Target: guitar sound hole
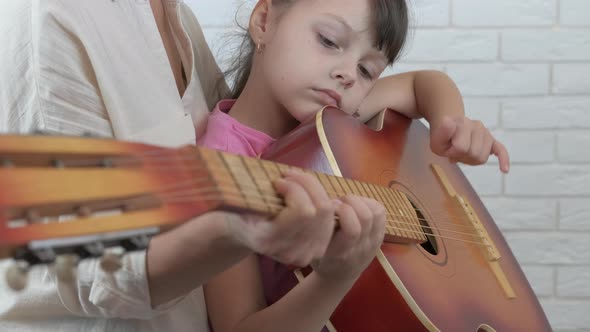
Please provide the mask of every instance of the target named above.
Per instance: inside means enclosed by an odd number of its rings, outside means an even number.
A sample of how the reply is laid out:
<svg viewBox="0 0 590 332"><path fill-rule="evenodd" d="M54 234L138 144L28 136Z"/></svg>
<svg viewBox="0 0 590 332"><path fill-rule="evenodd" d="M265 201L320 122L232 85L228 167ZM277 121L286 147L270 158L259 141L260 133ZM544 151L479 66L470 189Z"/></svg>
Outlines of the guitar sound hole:
<svg viewBox="0 0 590 332"><path fill-rule="evenodd" d="M419 220L422 227L422 231L425 233L427 240L426 242L420 244L424 250L433 255L438 255L439 251L435 236L432 232L432 226L427 222L429 221L427 217L425 217L421 210L407 194L406 196L413 207Z"/></svg>

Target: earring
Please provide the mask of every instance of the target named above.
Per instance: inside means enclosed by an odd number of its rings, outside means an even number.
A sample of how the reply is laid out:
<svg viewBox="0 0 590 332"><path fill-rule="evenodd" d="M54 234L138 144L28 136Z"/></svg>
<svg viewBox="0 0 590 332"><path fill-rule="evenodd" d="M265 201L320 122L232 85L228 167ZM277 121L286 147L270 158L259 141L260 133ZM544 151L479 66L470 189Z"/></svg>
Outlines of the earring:
<svg viewBox="0 0 590 332"><path fill-rule="evenodd" d="M259 39L256 47L256 53L260 54L262 53L264 49L264 45L261 40L262 39Z"/></svg>

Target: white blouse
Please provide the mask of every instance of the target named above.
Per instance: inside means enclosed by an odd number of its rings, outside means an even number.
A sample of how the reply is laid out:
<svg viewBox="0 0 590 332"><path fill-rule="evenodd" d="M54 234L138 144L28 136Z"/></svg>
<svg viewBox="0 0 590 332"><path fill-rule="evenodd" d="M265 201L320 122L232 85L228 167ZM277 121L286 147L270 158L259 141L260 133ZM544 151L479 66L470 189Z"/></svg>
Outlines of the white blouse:
<svg viewBox="0 0 590 332"><path fill-rule="evenodd" d="M70 135L88 134L169 146L192 144L205 127L208 112L227 89L224 82L217 88L219 69L206 43L198 22L188 6L180 1L165 1L168 18L185 69L188 85L183 97L179 96L174 77L148 0L0 0L0 132L28 133L39 130ZM209 331L202 288L158 308L151 309L145 266L145 251L125 256L122 269L111 275L105 274L94 260L83 261L79 267L77 282L68 284L58 281L52 268L37 267L30 273L28 286L24 291L14 292L6 286L3 275L10 262L0 260L0 331Z"/></svg>

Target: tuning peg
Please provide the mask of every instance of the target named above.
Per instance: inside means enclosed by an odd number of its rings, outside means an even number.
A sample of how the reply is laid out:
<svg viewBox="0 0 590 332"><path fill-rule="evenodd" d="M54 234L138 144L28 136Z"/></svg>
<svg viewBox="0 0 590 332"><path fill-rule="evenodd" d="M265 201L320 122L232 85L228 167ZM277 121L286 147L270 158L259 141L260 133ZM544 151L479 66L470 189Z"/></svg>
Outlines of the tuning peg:
<svg viewBox="0 0 590 332"><path fill-rule="evenodd" d="M108 273L113 273L119 270L122 266L122 260L121 262L122 255L118 253L110 252L106 252L102 257L100 261L100 265L103 270L104 271Z"/></svg>
<svg viewBox="0 0 590 332"><path fill-rule="evenodd" d="M92 209L88 206L83 205L76 208L76 210L77 214L82 217L88 217L92 215Z"/></svg>
<svg viewBox="0 0 590 332"><path fill-rule="evenodd" d="M27 211L26 209L25 216L27 221L32 224L35 223L40 223L42 219L42 217L38 210L32 209L28 209Z"/></svg>
<svg viewBox="0 0 590 332"><path fill-rule="evenodd" d="M81 256L86 257L86 254L87 255L91 257L99 257L103 255L105 250L105 246L102 242L96 241L98 242L92 242L84 245L82 249L81 250L84 254Z"/></svg>
<svg viewBox="0 0 590 332"><path fill-rule="evenodd" d="M68 254L62 255L56 257L54 265L56 274L59 280L66 282L70 282L76 279L76 275L75 271L79 261L79 257L73 254Z"/></svg>
<svg viewBox="0 0 590 332"><path fill-rule="evenodd" d="M0 166L4 168L9 168L14 167L14 162L12 160L8 159L1 159L0 162Z"/></svg>
<svg viewBox="0 0 590 332"><path fill-rule="evenodd" d="M142 250L147 248L149 244L150 240L150 236L149 236L145 234L139 234L141 235L134 236L121 242L121 246L127 250L127 251Z"/></svg>
<svg viewBox="0 0 590 332"><path fill-rule="evenodd" d="M63 133L58 132L60 131L55 131L47 129L42 129L38 128L32 131L32 135L45 136L63 136Z"/></svg>
<svg viewBox="0 0 590 332"><path fill-rule="evenodd" d="M25 288L27 283L28 276L29 266L26 262L16 262L10 266L7 270L5 275L7 284L12 290L19 291Z"/></svg>

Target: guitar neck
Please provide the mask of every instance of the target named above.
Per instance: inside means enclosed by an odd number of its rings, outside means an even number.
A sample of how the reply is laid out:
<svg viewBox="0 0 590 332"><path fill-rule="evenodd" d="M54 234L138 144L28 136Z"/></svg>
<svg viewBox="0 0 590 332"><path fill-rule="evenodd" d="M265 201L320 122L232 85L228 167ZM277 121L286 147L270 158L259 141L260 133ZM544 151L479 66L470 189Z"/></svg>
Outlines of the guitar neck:
<svg viewBox="0 0 590 332"><path fill-rule="evenodd" d="M11 190L0 196L0 258L10 256L20 259L27 259L32 264L50 262L54 257L45 253L85 252L86 257L99 255L89 243L104 243L108 245L123 245L130 250L143 248L146 242L142 239L182 223L208 211L219 210L260 213L272 217L284 209L285 203L272 184L291 166L279 163L234 155L200 147L189 146L179 149L169 149L140 144L98 139L62 137L4 136L0 138L0 158L4 167L0 167L0 185ZM372 184L316 172L305 171L315 176L332 199L352 194L371 198L383 203L387 211L386 241L404 243L426 242L426 232L412 203L402 192ZM36 250L25 246L35 242ZM133 237L139 241L127 241Z"/></svg>
<svg viewBox="0 0 590 332"><path fill-rule="evenodd" d="M274 216L285 206L284 201L274 188L273 181L281 177L283 172L288 169L298 169L284 164L205 149L198 148L201 161L206 165L213 180L217 185L217 191L221 197L225 209L231 210L238 209ZM386 236L388 240L398 242L420 242L426 240L424 233L414 207L404 193L396 190L368 183L327 174L299 169L316 177L322 185L330 198L336 198L351 194L371 198L380 202L384 205L387 211L387 222Z"/></svg>

